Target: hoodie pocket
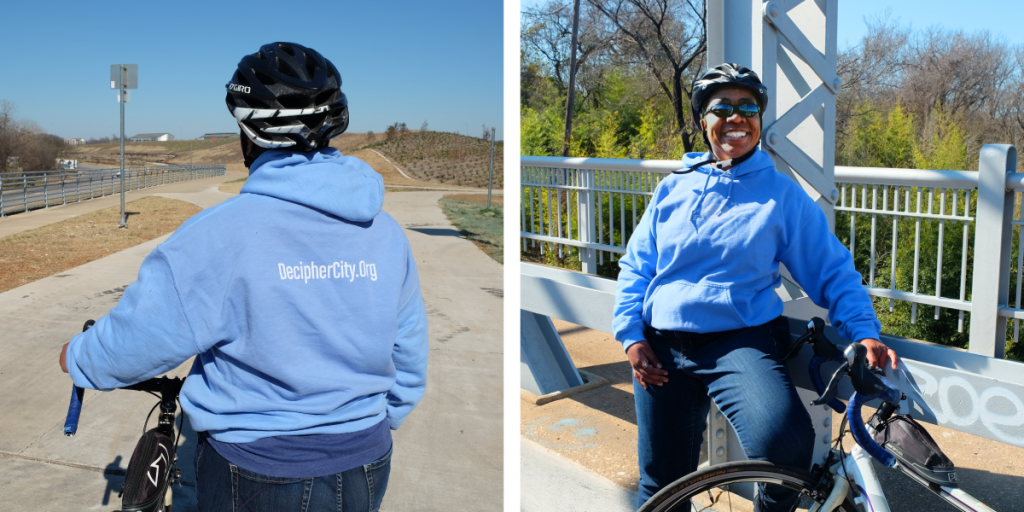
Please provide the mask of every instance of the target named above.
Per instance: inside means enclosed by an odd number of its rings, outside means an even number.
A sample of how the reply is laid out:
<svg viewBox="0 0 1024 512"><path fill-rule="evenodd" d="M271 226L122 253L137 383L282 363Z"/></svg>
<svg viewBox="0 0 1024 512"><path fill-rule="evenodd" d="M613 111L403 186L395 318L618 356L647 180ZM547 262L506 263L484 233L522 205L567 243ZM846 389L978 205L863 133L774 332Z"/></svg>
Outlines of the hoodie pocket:
<svg viewBox="0 0 1024 512"><path fill-rule="evenodd" d="M651 325L657 328L698 332L715 332L747 327L735 307L728 286L701 283L697 284L680 281L671 281L658 286L647 302L650 310Z"/></svg>

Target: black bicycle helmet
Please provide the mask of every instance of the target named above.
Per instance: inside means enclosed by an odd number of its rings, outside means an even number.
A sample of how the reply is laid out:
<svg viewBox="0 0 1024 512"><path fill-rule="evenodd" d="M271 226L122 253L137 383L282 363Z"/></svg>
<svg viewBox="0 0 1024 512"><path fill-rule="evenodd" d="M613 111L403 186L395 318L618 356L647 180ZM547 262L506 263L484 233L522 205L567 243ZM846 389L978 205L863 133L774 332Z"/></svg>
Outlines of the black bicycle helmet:
<svg viewBox="0 0 1024 512"><path fill-rule="evenodd" d="M335 66L315 50L293 43L277 42L262 46L257 53L243 57L227 86L226 104L245 134L257 145L265 149L280 148L292 148L299 151L310 151L327 147L329 140L346 131L349 121L347 99L341 90L342 80Z"/></svg>
<svg viewBox="0 0 1024 512"><path fill-rule="evenodd" d="M758 102L763 114L769 100L767 88L763 85L756 73L747 68L735 63L724 63L713 68L705 73L701 78L694 82L691 98L691 109L695 123L700 127L702 116L702 110L707 99L719 89L725 87L737 87L750 91Z"/></svg>

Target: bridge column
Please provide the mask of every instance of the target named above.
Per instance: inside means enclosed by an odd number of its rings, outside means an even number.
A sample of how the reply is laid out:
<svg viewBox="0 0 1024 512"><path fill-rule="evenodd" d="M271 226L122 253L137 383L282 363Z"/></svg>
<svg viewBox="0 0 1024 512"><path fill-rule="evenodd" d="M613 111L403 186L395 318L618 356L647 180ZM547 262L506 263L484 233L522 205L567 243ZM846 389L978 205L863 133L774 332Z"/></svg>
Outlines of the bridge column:
<svg viewBox="0 0 1024 512"><path fill-rule="evenodd" d="M714 66L724 62L738 63L756 71L768 89L770 99L763 116L761 148L769 153L779 171L794 179L822 209L834 232L834 205L839 196L834 184L836 96L841 86L836 67L838 0L723 0L707 3L708 66ZM709 460L713 463L744 459L729 422L714 418L715 410L708 422ZM787 304L786 314L807 320L812 316L827 318L827 312L812 304L789 278L789 272L782 267L785 284L777 290ZM831 433L830 422L831 413L818 406L810 409L816 432L815 461L820 461L829 448L822 440ZM717 435L723 423L725 427L722 435Z"/></svg>

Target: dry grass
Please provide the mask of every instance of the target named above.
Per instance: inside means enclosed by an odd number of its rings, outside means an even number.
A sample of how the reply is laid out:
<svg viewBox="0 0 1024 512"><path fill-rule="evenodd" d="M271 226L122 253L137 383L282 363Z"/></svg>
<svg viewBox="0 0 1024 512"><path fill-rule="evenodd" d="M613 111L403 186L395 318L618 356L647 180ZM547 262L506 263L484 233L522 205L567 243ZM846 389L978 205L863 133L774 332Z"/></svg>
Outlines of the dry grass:
<svg viewBox="0 0 1024 512"><path fill-rule="evenodd" d="M236 180L230 181L219 185L218 190L223 193L234 194L239 194L242 187L246 183L247 178L244 178Z"/></svg>
<svg viewBox="0 0 1024 512"><path fill-rule="evenodd" d="M207 163L225 164L231 161L220 158L204 158L204 155L219 155L232 152L231 147L237 150L239 163L241 163L241 154L240 145L237 138L211 140L188 140L161 142L141 142L125 144L125 157L126 165L133 166L144 165L148 163L161 163L188 164L190 156L190 145L192 146L196 164ZM78 160L82 163L116 166L120 163L120 142L68 147L68 154L65 158Z"/></svg>
<svg viewBox="0 0 1024 512"><path fill-rule="evenodd" d="M0 239L0 293L67 270L132 247L174 231L181 223L201 210L198 206L186 202L153 196L126 203L125 208L128 215L128 229L118 229L120 206L104 209Z"/></svg>
<svg viewBox="0 0 1024 512"><path fill-rule="evenodd" d="M442 198L458 201L477 203L485 205L487 204L487 194L456 194L445 194ZM495 194L491 194L491 206L504 206L503 200L503 196Z"/></svg>

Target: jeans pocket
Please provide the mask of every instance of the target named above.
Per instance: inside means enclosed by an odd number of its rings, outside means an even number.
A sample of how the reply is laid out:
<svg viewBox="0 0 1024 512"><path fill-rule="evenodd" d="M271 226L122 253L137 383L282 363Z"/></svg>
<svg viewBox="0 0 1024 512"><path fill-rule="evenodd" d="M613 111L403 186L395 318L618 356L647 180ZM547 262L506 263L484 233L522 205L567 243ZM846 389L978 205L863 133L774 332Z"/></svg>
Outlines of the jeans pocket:
<svg viewBox="0 0 1024 512"><path fill-rule="evenodd" d="M274 477L261 474L241 468L234 464L229 464L232 480L232 496L235 510L285 510L308 500L311 489L312 479Z"/></svg>
<svg viewBox="0 0 1024 512"><path fill-rule="evenodd" d="M386 489L389 480L391 459L393 451L393 444L385 455L374 461L363 466L370 496L370 512L375 512L380 508Z"/></svg>

